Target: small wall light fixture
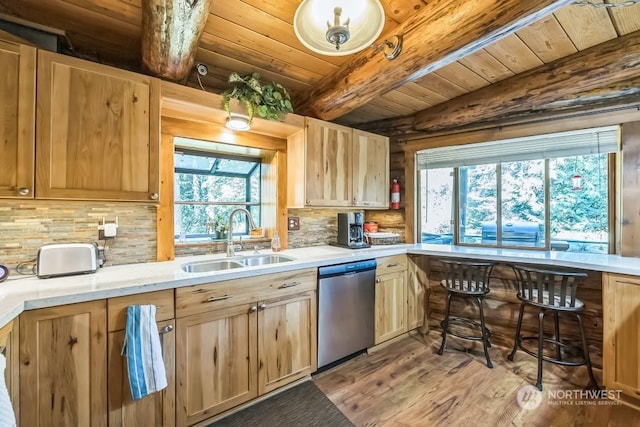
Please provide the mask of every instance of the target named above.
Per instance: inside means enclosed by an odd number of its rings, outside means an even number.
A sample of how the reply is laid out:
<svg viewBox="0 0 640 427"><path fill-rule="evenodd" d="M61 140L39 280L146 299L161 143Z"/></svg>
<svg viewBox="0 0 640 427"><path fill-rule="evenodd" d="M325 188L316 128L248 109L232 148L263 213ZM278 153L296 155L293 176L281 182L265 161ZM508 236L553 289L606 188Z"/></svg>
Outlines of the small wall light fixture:
<svg viewBox="0 0 640 427"><path fill-rule="evenodd" d="M248 131L250 128L249 117L244 115L235 113L231 113L229 117L226 119L225 126L229 129L236 131Z"/></svg>

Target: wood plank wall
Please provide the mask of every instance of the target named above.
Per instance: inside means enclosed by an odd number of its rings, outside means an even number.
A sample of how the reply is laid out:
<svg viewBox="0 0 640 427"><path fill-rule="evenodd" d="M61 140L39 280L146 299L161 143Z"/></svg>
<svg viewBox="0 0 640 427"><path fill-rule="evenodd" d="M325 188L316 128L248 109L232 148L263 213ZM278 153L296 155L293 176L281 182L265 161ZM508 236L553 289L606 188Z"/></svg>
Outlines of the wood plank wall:
<svg viewBox="0 0 640 427"><path fill-rule="evenodd" d="M491 291L485 298L485 319L491 334L491 343L512 348L520 305L516 295L515 275L512 270L503 264L498 264L494 269L490 283ZM602 367L603 338L602 283L602 273L593 271L575 270L584 272L589 275L580 285L576 296L585 303L586 308L583 314L583 321L589 346L592 363L597 367ZM429 257L426 265L430 288L427 306L429 329L439 335L442 330L440 322L444 319L446 292L440 282L444 277L442 265L436 257ZM478 319L478 305L472 300L453 297L450 315ZM575 316L560 313L560 335L573 343L580 343L580 336ZM522 328L522 336L537 335L537 309L529 307L525 311ZM553 316L547 315L545 323L545 332L552 336ZM481 343L461 342L470 348L474 346L481 351ZM516 357L530 357L520 350ZM544 269L546 266L537 266Z"/></svg>

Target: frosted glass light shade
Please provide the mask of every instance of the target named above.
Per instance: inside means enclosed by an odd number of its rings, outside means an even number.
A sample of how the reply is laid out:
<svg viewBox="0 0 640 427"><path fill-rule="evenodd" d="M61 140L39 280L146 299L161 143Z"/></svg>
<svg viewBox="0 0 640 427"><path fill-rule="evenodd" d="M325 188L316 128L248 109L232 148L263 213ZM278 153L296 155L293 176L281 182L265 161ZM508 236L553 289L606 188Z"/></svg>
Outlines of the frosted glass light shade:
<svg viewBox="0 0 640 427"><path fill-rule="evenodd" d="M385 18L384 10L379 0L303 0L296 11L293 21L294 31L301 43L312 51L325 55L334 56L340 56L352 54L364 49L372 44L380 35L384 26ZM327 41L326 34L328 28L327 21L330 25L334 25L334 10L337 6L342 9L340 20L341 26L349 19L348 27L351 37L337 49L335 45Z"/></svg>

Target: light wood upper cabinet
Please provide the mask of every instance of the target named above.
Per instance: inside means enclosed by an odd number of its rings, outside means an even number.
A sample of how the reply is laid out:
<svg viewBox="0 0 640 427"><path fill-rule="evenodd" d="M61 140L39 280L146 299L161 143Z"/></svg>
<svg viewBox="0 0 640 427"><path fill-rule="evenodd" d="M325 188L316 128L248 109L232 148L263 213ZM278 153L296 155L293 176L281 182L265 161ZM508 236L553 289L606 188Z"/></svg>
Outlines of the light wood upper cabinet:
<svg viewBox="0 0 640 427"><path fill-rule="evenodd" d="M305 196L305 205L312 206L350 206L352 191L350 178L351 174L351 160L352 132L350 128L309 118L306 127L305 160L304 164L306 189ZM299 168L302 164L293 165Z"/></svg>
<svg viewBox="0 0 640 427"><path fill-rule="evenodd" d="M23 312L20 319L20 405L21 425L33 427L42 426L107 426L107 337L105 300L102 300Z"/></svg>
<svg viewBox="0 0 640 427"><path fill-rule="evenodd" d="M175 425L175 336L174 299L172 289L150 293L107 299L108 351L108 390L109 404L108 423L109 427L136 427L140 426L171 427ZM125 338L126 314L128 306L136 304L152 304L156 306L156 318L162 349L162 354L167 380L167 388L138 400L132 400L128 375L126 358L121 353Z"/></svg>
<svg viewBox="0 0 640 427"><path fill-rule="evenodd" d="M288 188L287 189L288 203L289 207L345 207L384 208L388 207L389 175L389 145L388 138L307 117L305 129L289 137L287 147Z"/></svg>
<svg viewBox="0 0 640 427"><path fill-rule="evenodd" d="M375 208L389 208L389 139L386 137L353 129L353 172L352 176L353 202L354 207Z"/></svg>
<svg viewBox="0 0 640 427"><path fill-rule="evenodd" d="M36 48L24 45L0 40L0 197L34 198L34 158L36 75Z"/></svg>
<svg viewBox="0 0 640 427"><path fill-rule="evenodd" d="M640 323L640 277L603 273L603 311L604 315L603 334L603 367L604 385L610 390L620 390L627 396L634 399L626 401L640 409L640 335L638 331Z"/></svg>
<svg viewBox="0 0 640 427"><path fill-rule="evenodd" d="M317 304L315 291L311 291L300 294L267 301L259 303L258 322L259 393L263 394L273 390L285 384L301 378L314 372L317 368L316 310Z"/></svg>
<svg viewBox="0 0 640 427"><path fill-rule="evenodd" d="M160 88L159 81L154 78L46 51L38 51L37 89L36 198L67 199L125 200L143 201L157 200L159 188L159 104Z"/></svg>

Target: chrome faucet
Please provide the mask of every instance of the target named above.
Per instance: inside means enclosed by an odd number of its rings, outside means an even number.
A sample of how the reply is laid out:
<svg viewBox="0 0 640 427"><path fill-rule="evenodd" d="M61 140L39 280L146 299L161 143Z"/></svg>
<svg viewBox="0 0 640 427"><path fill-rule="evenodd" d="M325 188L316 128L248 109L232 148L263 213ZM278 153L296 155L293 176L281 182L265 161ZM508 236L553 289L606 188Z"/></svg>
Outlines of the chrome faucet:
<svg viewBox="0 0 640 427"><path fill-rule="evenodd" d="M227 257L232 257L235 255L235 251L233 243L232 232L232 219L235 213L240 211L244 212L247 216L249 223L250 230L253 230L257 228L251 214L247 209L243 208L236 208L230 212L228 223L228 229L227 252Z"/></svg>

